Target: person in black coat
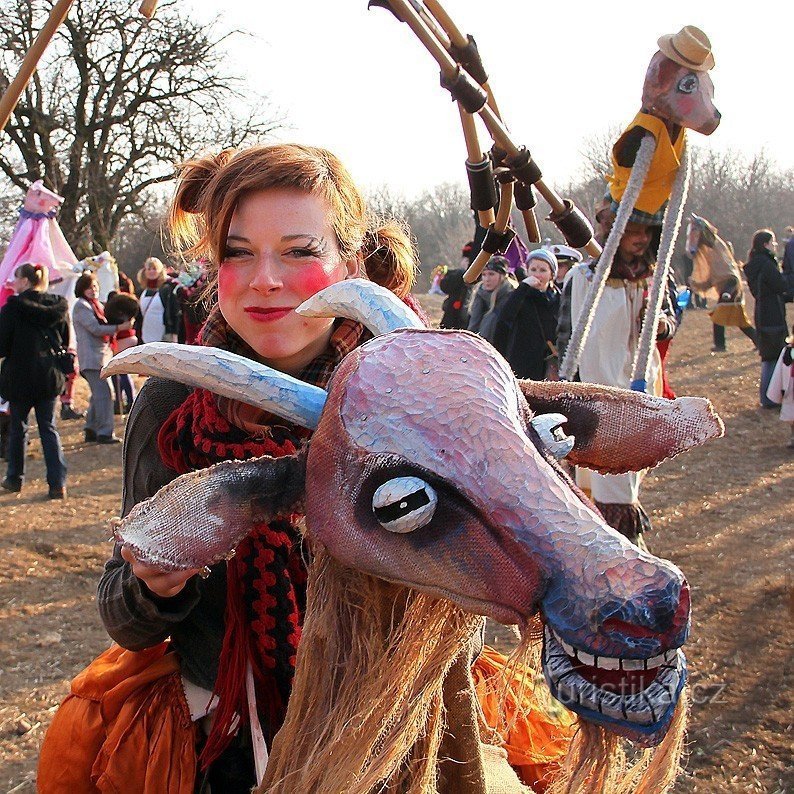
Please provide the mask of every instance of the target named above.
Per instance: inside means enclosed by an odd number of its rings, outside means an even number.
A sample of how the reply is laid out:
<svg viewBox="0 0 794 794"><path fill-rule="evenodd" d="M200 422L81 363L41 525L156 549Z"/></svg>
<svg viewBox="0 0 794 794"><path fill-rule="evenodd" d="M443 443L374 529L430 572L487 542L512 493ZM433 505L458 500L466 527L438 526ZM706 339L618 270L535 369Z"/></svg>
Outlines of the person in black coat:
<svg viewBox="0 0 794 794"><path fill-rule="evenodd" d="M499 311L493 343L496 348L507 360L517 378L539 380L546 378L556 361L555 339L560 299L560 294L554 283L558 266L557 259L551 251L541 248L530 253L526 265L529 274L508 297Z"/></svg>
<svg viewBox="0 0 794 794"><path fill-rule="evenodd" d="M773 408L778 406L768 399L766 392L773 373L775 364L786 342L787 329L785 302L792 299L787 290L787 283L779 267L775 254L777 243L774 233L766 228L754 233L752 244L744 270L750 290L755 299L755 323L758 351L761 358L760 402L762 407Z"/></svg>
<svg viewBox="0 0 794 794"><path fill-rule="evenodd" d="M440 328L451 329L466 329L469 321L468 305L469 301L470 287L464 280L464 268L450 269L440 280L439 287L447 295L442 306L442 317L440 323Z"/></svg>
<svg viewBox="0 0 794 794"><path fill-rule="evenodd" d="M15 270L13 282L16 295L9 298L0 311L0 357L4 358L0 372L0 396L10 403L10 422L7 455L7 474L0 486L7 491L20 492L24 479L29 413L34 409L44 455L50 499L63 499L66 493L66 464L60 439L54 421L56 402L65 384L66 376L56 364L53 353L69 347L68 305L63 297L47 294L48 279L47 270L42 265L24 264Z"/></svg>

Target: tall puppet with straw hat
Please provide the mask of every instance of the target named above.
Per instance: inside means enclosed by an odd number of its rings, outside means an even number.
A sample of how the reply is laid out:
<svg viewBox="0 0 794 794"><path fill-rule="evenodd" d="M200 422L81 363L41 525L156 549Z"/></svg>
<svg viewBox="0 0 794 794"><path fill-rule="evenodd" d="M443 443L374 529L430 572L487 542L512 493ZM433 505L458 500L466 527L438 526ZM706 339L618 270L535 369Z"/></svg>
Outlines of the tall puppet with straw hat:
<svg viewBox="0 0 794 794"><path fill-rule="evenodd" d="M713 103L713 84L708 72L715 64L708 36L696 27L686 26L677 33L662 36L645 75L641 109L613 146L608 199L616 215L599 260L573 268L561 309L559 347L564 353L560 376L569 381L578 371L582 380L660 394L661 370L656 341L669 339L675 331L674 310L668 298L669 264L680 223L688 185L689 166L686 138L686 128L710 135L719 124L720 116ZM595 475L591 482L593 498L615 527L634 540L649 523L637 499L641 474L614 477ZM650 243L662 228L655 265Z"/></svg>

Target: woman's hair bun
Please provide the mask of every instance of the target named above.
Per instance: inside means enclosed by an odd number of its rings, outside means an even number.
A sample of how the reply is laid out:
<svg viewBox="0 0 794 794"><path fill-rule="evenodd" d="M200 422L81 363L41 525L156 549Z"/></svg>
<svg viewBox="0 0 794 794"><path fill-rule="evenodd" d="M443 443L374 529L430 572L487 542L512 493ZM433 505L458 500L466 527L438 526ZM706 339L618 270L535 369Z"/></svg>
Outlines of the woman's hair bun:
<svg viewBox="0 0 794 794"><path fill-rule="evenodd" d="M366 233L361 250L365 272L370 280L395 292L399 297L403 297L410 292L418 269L416 252L406 225L395 219L385 221L377 220Z"/></svg>
<svg viewBox="0 0 794 794"><path fill-rule="evenodd" d="M208 155L184 162L179 169L179 178L175 200L176 204L181 211L192 214L201 212L202 197L206 186L215 175L237 152L233 149L225 149L213 155Z"/></svg>

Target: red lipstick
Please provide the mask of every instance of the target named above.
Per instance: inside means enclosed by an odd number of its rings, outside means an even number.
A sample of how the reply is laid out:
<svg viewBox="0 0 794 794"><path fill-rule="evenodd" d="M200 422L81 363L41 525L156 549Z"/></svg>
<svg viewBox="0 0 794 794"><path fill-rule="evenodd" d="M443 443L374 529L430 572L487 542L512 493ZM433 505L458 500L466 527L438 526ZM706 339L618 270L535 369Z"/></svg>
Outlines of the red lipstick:
<svg viewBox="0 0 794 794"><path fill-rule="evenodd" d="M248 306L244 308L245 313L253 320L261 322L270 322L275 321L284 317L292 311L293 307L270 307Z"/></svg>

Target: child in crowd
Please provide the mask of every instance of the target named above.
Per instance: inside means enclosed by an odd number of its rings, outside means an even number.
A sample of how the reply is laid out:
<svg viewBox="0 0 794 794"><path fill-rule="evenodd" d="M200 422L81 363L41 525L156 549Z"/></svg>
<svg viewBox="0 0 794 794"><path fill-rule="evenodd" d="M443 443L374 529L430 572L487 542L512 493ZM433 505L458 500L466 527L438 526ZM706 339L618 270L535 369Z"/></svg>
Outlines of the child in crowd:
<svg viewBox="0 0 794 794"><path fill-rule="evenodd" d="M139 311L139 301L134 295L119 291L110 293L104 308L106 318L109 323L118 324L134 321ZM127 374L113 376L115 399L114 412L119 415L125 412L129 412L135 397L135 388L131 376ZM135 328L131 327L126 330L117 332L112 343L113 355L140 344Z"/></svg>

